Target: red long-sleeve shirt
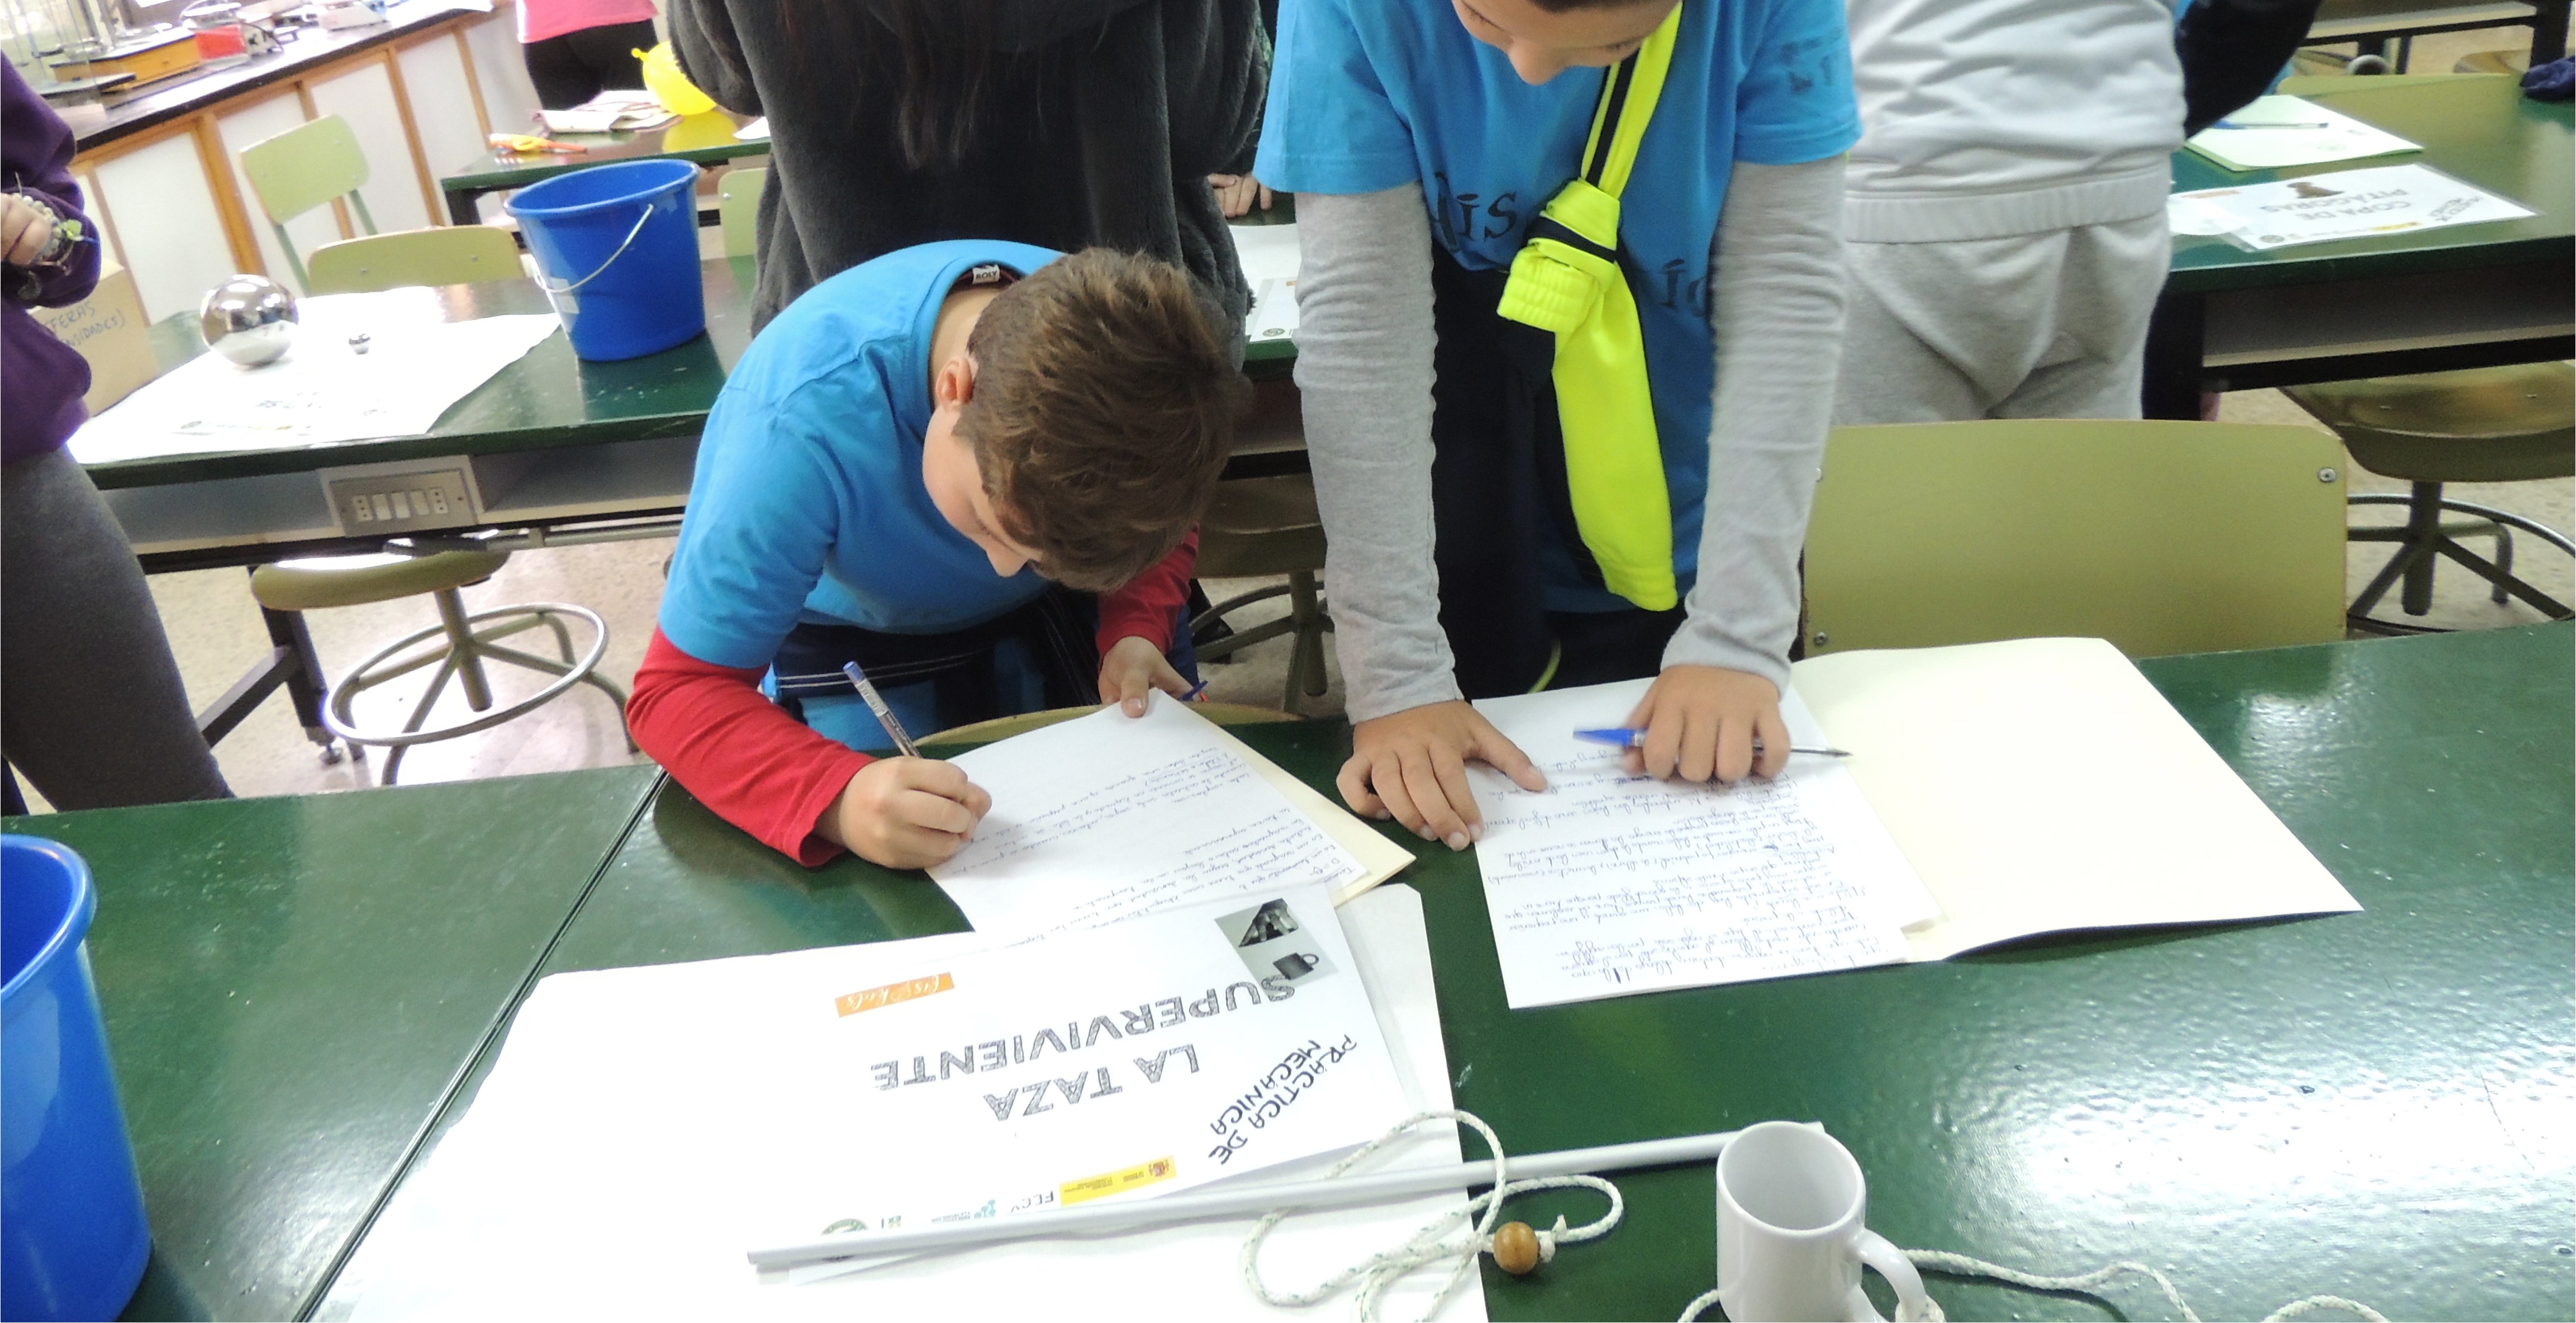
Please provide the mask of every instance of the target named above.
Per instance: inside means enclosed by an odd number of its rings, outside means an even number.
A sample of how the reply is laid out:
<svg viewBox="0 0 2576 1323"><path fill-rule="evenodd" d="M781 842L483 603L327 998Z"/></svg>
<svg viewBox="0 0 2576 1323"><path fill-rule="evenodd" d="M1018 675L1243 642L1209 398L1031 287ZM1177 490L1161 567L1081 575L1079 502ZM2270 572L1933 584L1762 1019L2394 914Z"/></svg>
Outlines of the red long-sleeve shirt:
<svg viewBox="0 0 2576 1323"><path fill-rule="evenodd" d="M635 679L626 717L637 743L696 797L720 816L810 868L826 862L842 850L816 830L854 774L875 759L804 726L758 690L766 667L726 667L700 660L671 643L657 627ZM1195 564L1196 532L1171 553L1121 589L1100 599L1097 643L1104 656L1121 638L1140 637L1167 651Z"/></svg>

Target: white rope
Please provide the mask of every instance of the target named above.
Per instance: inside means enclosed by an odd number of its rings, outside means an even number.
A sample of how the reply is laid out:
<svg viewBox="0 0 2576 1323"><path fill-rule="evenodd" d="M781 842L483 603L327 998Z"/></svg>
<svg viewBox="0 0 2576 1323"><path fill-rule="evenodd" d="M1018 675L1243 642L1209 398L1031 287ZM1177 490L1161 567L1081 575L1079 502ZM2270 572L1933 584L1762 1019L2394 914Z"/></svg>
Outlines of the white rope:
<svg viewBox="0 0 2576 1323"><path fill-rule="evenodd" d="M2150 1278L2187 1323L2203 1323L2168 1276L2141 1263L2118 1262L2089 1273L2073 1276L2046 1276L1945 1251L1916 1249L1904 1251L1916 1268L1957 1276L1984 1277L2032 1290L2100 1294L2100 1288L2122 1275L2140 1275ZM2388 1323L2385 1317L2366 1305L2343 1297L2319 1294L2292 1301L2264 1318L2263 1323L2285 1323L2325 1309L2346 1311L2367 1323ZM1692 1300L1680 1317L1680 1323L1691 1323L1708 1307L1718 1303L1719 1292L1712 1290ZM1946 1323L1946 1315L1927 1293L1928 1315L1917 1323Z"/></svg>
<svg viewBox="0 0 2576 1323"><path fill-rule="evenodd" d="M1551 1261L1559 1245L1579 1243L1604 1235L1618 1224L1625 1211L1618 1187L1602 1177L1581 1174L1517 1181L1508 1180L1506 1155L1494 1129L1473 1114L1451 1108L1416 1113L1339 1161L1325 1173L1325 1179L1337 1178L1417 1125L1436 1120L1452 1120L1474 1128L1484 1139L1493 1157L1495 1183L1491 1189L1440 1215L1396 1246L1343 1269L1305 1291L1276 1291L1263 1279L1258 1264L1259 1250L1270 1232L1298 1209L1279 1209L1265 1215L1247 1239L1239 1256L1246 1286L1256 1297L1278 1308L1310 1307L1358 1281L1357 1310L1362 1323L1372 1323L1384 1293L1420 1267L1452 1259L1457 1262L1425 1311L1425 1320L1435 1316L1475 1267L1478 1255L1493 1250L1493 1233L1504 1200L1534 1190L1577 1187L1598 1190L1609 1199L1606 1214L1585 1226L1569 1228L1561 1215L1551 1228L1535 1232L1541 1263ZM1452 1224L1482 1212L1482 1216L1460 1237L1448 1233Z"/></svg>

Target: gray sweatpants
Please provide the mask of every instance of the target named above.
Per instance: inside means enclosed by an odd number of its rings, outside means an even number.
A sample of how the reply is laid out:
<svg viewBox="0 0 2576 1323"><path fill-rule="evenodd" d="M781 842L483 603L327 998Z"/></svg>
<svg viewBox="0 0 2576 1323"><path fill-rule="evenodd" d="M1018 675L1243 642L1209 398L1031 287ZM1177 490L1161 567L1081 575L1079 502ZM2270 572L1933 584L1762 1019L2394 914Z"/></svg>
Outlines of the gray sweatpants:
<svg viewBox="0 0 2576 1323"><path fill-rule="evenodd" d="M0 752L56 809L75 809L226 797L228 789L196 724L145 579L120 527L78 464L60 449L0 466Z"/></svg>
<svg viewBox="0 0 2576 1323"><path fill-rule="evenodd" d="M2162 213L2135 220L1995 239L1909 243L1847 242L1847 316L1834 422L1843 425L2007 418L2138 418L2147 323L2172 260L2166 220Z"/></svg>

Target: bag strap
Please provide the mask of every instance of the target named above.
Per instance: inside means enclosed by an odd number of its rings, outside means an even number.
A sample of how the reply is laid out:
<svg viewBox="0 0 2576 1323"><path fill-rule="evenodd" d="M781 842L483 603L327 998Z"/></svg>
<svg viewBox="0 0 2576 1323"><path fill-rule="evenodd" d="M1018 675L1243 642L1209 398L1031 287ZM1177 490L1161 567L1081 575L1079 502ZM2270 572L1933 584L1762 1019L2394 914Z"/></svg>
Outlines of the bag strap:
<svg viewBox="0 0 2576 1323"><path fill-rule="evenodd" d="M1642 46L1607 72L1583 158L1585 181L1615 198L1621 195L1629 178L1645 132L1660 97L1677 42L1682 5L1677 3Z"/></svg>

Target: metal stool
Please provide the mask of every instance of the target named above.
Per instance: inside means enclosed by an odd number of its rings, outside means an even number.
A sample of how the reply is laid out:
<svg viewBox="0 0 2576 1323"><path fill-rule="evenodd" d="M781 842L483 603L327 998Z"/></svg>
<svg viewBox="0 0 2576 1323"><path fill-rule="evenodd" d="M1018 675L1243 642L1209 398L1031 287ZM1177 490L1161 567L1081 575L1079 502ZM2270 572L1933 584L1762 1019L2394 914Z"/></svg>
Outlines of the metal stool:
<svg viewBox="0 0 2576 1323"><path fill-rule="evenodd" d="M2374 618L2369 612L2402 579L2401 606L2407 616L2429 613L2437 559L2447 557L2487 579L2496 605L2517 597L2553 619L2569 620L2576 612L2513 574L2513 530L2521 530L2576 557L2576 544L2555 530L2505 511L2443 497L2443 484L2576 477L2576 368L2561 362L2288 387L2284 392L2341 437L2356 463L2371 472L2412 482L2410 495L2368 494L2349 497L2352 505L2398 505L2409 510L2405 526L2353 528L2350 540L2399 543L2399 550L2347 608L2351 627L2379 633L2439 632L2430 628ZM2480 558L2459 540L2468 536L2493 539L2494 559ZM2445 512L2471 517L2446 524Z"/></svg>
<svg viewBox="0 0 2576 1323"><path fill-rule="evenodd" d="M1190 623L1197 656L1210 661L1283 634L1294 635L1282 708L1293 713L1300 694L1319 697L1328 690L1321 639L1332 627L1320 596L1317 578L1325 562L1325 541L1310 475L1298 474L1220 482L1212 506L1202 520L1196 573L1201 579L1287 576L1289 582L1241 594L1198 614ZM1283 593L1291 598L1290 616L1211 639L1212 628L1230 611Z"/></svg>
<svg viewBox="0 0 2576 1323"><path fill-rule="evenodd" d="M421 557L369 556L323 558L261 566L252 576L253 595L270 610L292 612L375 603L428 593L436 601L441 623L402 637L366 658L331 686L323 720L331 731L354 745L391 745L379 784L393 785L408 747L480 732L531 711L585 683L611 696L622 716L628 697L620 687L593 673L608 644L605 622L588 608L560 602L515 605L467 614L458 589L487 579L509 560L507 552L445 552ZM439 669L398 732L357 730L351 710L358 694L433 664ZM495 709L485 663L502 663L558 677L536 694ZM421 730L451 679L459 682L476 717L439 729ZM554 633L561 662L499 645L495 640L541 627ZM585 621L595 633L587 652L576 660L565 616ZM442 643L411 656L396 658L415 645L443 637Z"/></svg>

